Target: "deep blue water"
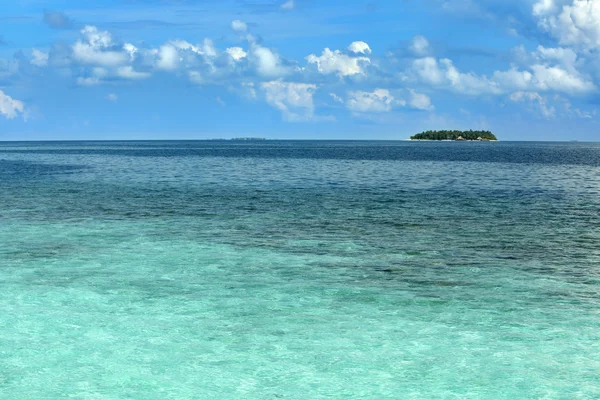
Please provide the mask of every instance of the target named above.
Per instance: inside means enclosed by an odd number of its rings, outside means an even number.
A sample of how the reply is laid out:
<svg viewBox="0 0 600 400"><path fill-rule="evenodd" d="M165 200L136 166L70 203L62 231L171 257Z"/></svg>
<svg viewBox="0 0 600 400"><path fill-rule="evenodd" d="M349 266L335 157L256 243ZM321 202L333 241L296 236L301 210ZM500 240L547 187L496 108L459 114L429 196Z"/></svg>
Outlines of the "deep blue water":
<svg viewBox="0 0 600 400"><path fill-rule="evenodd" d="M600 399L600 143L477 142L193 141L151 141L147 142L0 142L0 359L0 399L60 398L104 399L427 398L470 399L493 398Z"/></svg>

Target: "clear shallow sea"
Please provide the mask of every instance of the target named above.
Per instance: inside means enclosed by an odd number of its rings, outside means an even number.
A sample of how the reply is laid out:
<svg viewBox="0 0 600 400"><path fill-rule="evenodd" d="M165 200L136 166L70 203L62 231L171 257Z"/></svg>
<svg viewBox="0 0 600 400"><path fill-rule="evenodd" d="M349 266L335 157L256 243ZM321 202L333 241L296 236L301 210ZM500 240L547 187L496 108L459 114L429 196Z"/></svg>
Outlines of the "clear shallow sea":
<svg viewBox="0 0 600 400"><path fill-rule="evenodd" d="M600 144L579 143L335 142L106 142L0 143L0 399L292 399L600 399Z"/></svg>

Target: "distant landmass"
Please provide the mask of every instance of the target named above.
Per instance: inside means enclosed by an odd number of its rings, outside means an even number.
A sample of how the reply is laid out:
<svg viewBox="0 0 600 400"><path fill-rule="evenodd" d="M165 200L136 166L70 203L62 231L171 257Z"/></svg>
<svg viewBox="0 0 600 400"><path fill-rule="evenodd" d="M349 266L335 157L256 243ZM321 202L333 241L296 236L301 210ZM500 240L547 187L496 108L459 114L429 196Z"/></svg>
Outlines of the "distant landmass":
<svg viewBox="0 0 600 400"><path fill-rule="evenodd" d="M492 132L488 131L477 131L471 130L467 131L451 130L442 130L438 131L426 131L410 137L411 140L436 140L481 141L494 141L498 140Z"/></svg>

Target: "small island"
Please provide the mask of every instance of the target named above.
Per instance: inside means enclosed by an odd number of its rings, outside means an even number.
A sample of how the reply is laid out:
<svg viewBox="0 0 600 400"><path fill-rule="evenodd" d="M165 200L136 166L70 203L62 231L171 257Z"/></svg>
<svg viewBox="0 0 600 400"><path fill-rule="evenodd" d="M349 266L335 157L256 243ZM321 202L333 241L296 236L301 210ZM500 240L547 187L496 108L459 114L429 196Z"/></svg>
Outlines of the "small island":
<svg viewBox="0 0 600 400"><path fill-rule="evenodd" d="M472 130L467 131L451 130L442 130L438 131L426 131L410 137L411 140L443 140L466 141L497 141L496 136L492 132L480 130L476 131Z"/></svg>

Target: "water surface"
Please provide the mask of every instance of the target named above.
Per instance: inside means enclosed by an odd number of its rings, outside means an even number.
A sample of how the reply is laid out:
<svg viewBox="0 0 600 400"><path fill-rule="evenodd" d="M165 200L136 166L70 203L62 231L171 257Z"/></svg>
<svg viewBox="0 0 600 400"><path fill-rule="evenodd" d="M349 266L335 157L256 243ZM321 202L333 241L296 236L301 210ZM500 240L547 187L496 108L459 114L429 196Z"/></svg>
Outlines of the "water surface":
<svg viewBox="0 0 600 400"><path fill-rule="evenodd" d="M0 142L0 399L317 399L322 398L435 399L600 398L600 143L297 142L159 141L155 142Z"/></svg>

